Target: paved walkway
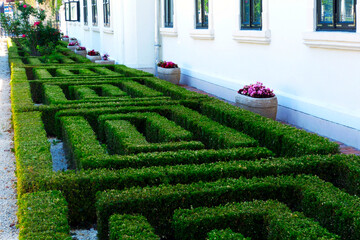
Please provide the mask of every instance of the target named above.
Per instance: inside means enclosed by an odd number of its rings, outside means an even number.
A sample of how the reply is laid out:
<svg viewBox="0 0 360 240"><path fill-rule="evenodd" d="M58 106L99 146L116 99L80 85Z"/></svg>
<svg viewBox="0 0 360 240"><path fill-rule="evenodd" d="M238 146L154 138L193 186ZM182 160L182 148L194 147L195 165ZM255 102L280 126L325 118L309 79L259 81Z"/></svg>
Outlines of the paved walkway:
<svg viewBox="0 0 360 240"><path fill-rule="evenodd" d="M13 147L13 132L11 126L11 113L10 90L10 71L8 62L6 41L2 38L0 38L0 240L14 240L18 239L18 229L16 229L17 218L16 217L17 208L16 201L16 195L15 184L16 180L15 173L15 157L11 150Z"/></svg>
<svg viewBox="0 0 360 240"><path fill-rule="evenodd" d="M341 153L344 154L354 154L360 156L360 150L354 148L346 145L343 143L337 141L333 141L339 144ZM193 91L199 93L204 94L209 96L218 98L216 96L203 91L196 88L185 85L179 85L191 91ZM220 99L229 103L234 105L234 103L233 102L229 102L223 99ZM288 124L283 122L282 122L284 124ZM289 123L288 125L290 125ZM295 125L294 127L296 127Z"/></svg>

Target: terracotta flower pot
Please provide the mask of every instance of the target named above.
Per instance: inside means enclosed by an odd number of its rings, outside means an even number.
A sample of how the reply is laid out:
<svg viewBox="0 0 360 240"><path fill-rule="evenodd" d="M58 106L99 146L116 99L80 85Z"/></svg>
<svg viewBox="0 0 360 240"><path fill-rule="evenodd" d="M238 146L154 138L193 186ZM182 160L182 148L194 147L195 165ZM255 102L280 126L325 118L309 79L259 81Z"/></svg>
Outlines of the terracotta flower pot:
<svg viewBox="0 0 360 240"><path fill-rule="evenodd" d="M250 111L258 114L265 117L270 118L274 120L276 119L278 103L277 98L276 96L269 98L255 98L240 94L237 94L235 98L235 105L239 107Z"/></svg>
<svg viewBox="0 0 360 240"><path fill-rule="evenodd" d="M180 68L167 68L157 67L158 71L158 77L161 79L165 80L174 84L179 84L180 80L181 72Z"/></svg>
<svg viewBox="0 0 360 240"><path fill-rule="evenodd" d="M99 55L94 56L86 55L86 59L87 57L91 62L95 62L97 60L101 60L101 56Z"/></svg>
<svg viewBox="0 0 360 240"><path fill-rule="evenodd" d="M84 57L86 57L87 53L87 51L85 50L76 50L75 48L75 53Z"/></svg>

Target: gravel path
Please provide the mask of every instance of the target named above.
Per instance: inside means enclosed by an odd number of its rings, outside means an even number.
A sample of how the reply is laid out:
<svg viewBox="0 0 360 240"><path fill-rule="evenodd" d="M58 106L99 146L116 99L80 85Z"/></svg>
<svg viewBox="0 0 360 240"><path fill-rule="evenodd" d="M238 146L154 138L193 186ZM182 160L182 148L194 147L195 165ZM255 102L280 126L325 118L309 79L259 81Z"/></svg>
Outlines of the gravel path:
<svg viewBox="0 0 360 240"><path fill-rule="evenodd" d="M10 91L10 70L8 64L6 41L2 38L0 41L0 240L13 240L18 239L18 229L16 229L17 218L16 215L17 210L16 199L15 181L16 181L15 172L15 157L11 150L13 147L13 131L11 127L11 114Z"/></svg>

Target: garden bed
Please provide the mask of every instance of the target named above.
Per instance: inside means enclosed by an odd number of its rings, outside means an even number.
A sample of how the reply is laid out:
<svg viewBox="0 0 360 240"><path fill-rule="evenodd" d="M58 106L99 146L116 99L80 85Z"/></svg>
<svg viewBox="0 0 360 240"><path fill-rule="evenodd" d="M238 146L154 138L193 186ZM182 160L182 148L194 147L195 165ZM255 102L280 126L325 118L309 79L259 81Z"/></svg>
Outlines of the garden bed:
<svg viewBox="0 0 360 240"><path fill-rule="evenodd" d="M339 155L338 145L324 138L265 118L210 97L195 93L154 77L150 74L120 65L95 66L90 63L55 64L51 65L33 62L29 64L18 61L21 57L12 55L8 57L12 63L12 99L17 167L19 203L22 210L19 214L20 236L27 236L33 227L29 219L37 219L46 212L48 221L44 223L35 221L37 231L33 232L34 239L44 239L45 233L60 239L70 239L69 228L92 226L97 223L100 239L119 239L122 235L133 234L140 239L205 239L207 235L211 237L233 235L262 239L316 238L329 239L360 239L358 220L360 216L359 181L359 157ZM53 171L53 161L50 149L49 136L62 140L70 167L67 171ZM46 199L40 203L34 201L40 196ZM51 200L55 198L59 204L55 207ZM134 233L134 228L143 230Z"/></svg>

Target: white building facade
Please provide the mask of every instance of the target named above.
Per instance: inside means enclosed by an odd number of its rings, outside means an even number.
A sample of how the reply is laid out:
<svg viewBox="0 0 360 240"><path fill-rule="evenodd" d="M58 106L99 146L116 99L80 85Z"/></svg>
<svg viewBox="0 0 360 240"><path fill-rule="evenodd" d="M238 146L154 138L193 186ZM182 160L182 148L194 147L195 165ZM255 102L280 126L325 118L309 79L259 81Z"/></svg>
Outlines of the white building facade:
<svg viewBox="0 0 360 240"><path fill-rule="evenodd" d="M360 109L358 97L360 92L360 17L355 13L360 12L360 5L353 0L161 0L79 0L79 16L79 21L65 21L65 13L62 20L63 32L72 37L77 37L85 47L108 54L120 64L138 68L153 68L157 58L178 63L183 73L182 82L206 91L230 101L234 101L238 89L244 85L259 81L273 89L279 100L278 119L343 142L360 149ZM159 56L155 52L157 42L161 46ZM87 18L85 12L84 3L87 3ZM110 16L106 11L109 2ZM92 9L97 3L97 10Z"/></svg>

